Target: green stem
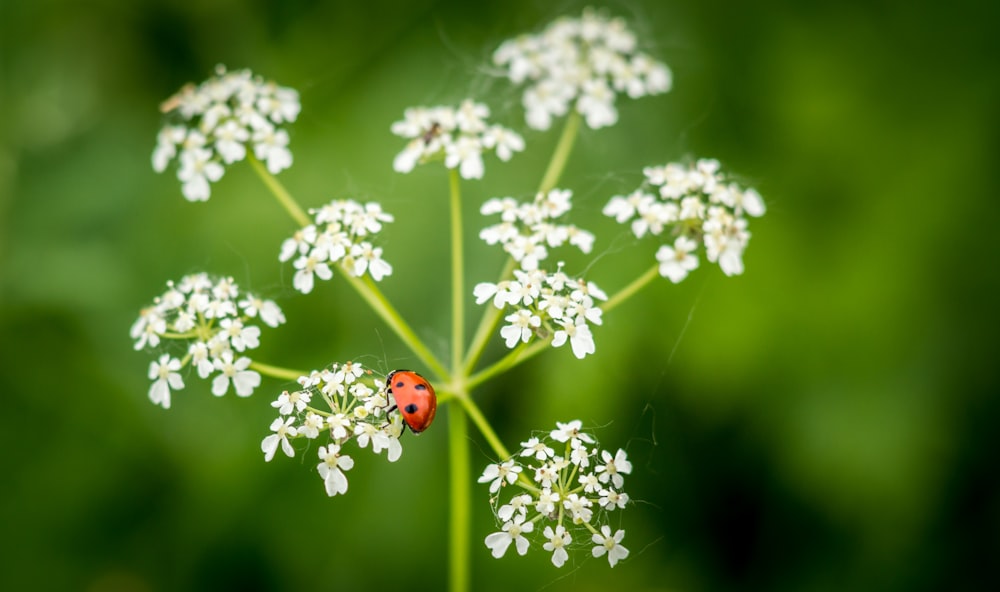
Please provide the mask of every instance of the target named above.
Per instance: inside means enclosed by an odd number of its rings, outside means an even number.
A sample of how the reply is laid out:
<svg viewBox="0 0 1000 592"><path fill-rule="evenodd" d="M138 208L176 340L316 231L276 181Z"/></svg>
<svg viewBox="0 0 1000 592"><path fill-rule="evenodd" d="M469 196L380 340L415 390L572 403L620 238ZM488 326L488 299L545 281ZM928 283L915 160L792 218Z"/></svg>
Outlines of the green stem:
<svg viewBox="0 0 1000 592"><path fill-rule="evenodd" d="M450 495L451 501L450 506L449 589L453 592L466 592L469 588L470 574L469 559L471 520L471 481L468 427L465 408L461 405L450 405L449 410L449 425ZM469 398L466 393L457 394L458 400L465 401Z"/></svg>
<svg viewBox="0 0 1000 592"><path fill-rule="evenodd" d="M300 377L308 375L310 373L291 369L270 365L255 361L251 361L249 368L253 369L261 374L280 379L295 381Z"/></svg>
<svg viewBox="0 0 1000 592"><path fill-rule="evenodd" d="M579 130L581 119L580 114L574 109L569 114L557 145L539 188L539 192L546 193L555 187L564 169Z"/></svg>
<svg viewBox="0 0 1000 592"><path fill-rule="evenodd" d="M476 404L469 397L458 399L468 416L479 430L499 459L506 459L512 456L497 435L490 424Z"/></svg>
<svg viewBox="0 0 1000 592"><path fill-rule="evenodd" d="M659 277L659 273L658 264L655 264L652 268L617 293L612 296L604 303L600 307L605 313L610 311L635 294L641 289L654 280Z"/></svg>
<svg viewBox="0 0 1000 592"><path fill-rule="evenodd" d="M519 346L502 358L468 379L467 385L470 390L475 387L496 375L502 373L527 360L535 356L551 343L551 339L539 339L527 346Z"/></svg>
<svg viewBox="0 0 1000 592"><path fill-rule="evenodd" d="M361 278L353 276L349 271L341 267L342 274L359 294L421 361L426 366L441 379L447 381L450 376L448 372L409 326L371 279L366 276Z"/></svg>
<svg viewBox="0 0 1000 592"><path fill-rule="evenodd" d="M450 508L449 588L453 592L465 592L469 590L470 576L471 484L468 426L465 409L459 405L451 405L449 412ZM462 211L460 179L457 169L449 171L449 180L451 231L451 284L452 292L451 381L449 389L458 400L466 401L470 398L468 388L464 383L466 374L463 370L464 320L464 250L462 228Z"/></svg>
<svg viewBox="0 0 1000 592"><path fill-rule="evenodd" d="M460 179L457 169L451 169L449 173L451 232L452 273L452 342L451 347L452 371L455 376L462 372L462 363L464 336L464 254L462 228L462 211Z"/></svg>
<svg viewBox="0 0 1000 592"><path fill-rule="evenodd" d="M247 159L251 164L258 175L267 186L278 201L286 210L300 227L305 227L313 222L306 213L277 179L277 178L268 171L263 163L254 156L251 152L247 152Z"/></svg>

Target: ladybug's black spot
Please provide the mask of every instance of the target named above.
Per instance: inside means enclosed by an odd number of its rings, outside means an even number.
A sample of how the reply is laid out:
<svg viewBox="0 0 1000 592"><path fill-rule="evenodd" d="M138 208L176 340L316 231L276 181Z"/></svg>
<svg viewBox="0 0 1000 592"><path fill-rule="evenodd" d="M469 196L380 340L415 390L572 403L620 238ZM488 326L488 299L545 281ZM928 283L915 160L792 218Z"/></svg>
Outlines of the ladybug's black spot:
<svg viewBox="0 0 1000 592"><path fill-rule="evenodd" d="M416 412L418 411L418 407L415 403L411 403L407 405L406 405L404 409L406 412L411 414Z"/></svg>
<svg viewBox="0 0 1000 592"><path fill-rule="evenodd" d="M417 390L423 391L426 390L426 385L419 383L417 384L416 384L414 388Z"/></svg>
<svg viewBox="0 0 1000 592"><path fill-rule="evenodd" d="M395 385L396 388L403 388L405 384L402 380L398 381L397 381Z"/></svg>

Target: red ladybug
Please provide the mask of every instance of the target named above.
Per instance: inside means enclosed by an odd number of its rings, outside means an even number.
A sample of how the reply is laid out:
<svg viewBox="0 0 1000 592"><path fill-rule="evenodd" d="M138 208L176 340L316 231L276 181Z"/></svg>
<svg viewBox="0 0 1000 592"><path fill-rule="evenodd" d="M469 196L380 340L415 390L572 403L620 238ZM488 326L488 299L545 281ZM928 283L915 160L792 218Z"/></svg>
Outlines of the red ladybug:
<svg viewBox="0 0 1000 592"><path fill-rule="evenodd" d="M386 381L387 391L392 394L398 408L405 422L416 435L430 426L436 414L437 399L433 388L427 380L416 372L405 370L395 370L389 374Z"/></svg>

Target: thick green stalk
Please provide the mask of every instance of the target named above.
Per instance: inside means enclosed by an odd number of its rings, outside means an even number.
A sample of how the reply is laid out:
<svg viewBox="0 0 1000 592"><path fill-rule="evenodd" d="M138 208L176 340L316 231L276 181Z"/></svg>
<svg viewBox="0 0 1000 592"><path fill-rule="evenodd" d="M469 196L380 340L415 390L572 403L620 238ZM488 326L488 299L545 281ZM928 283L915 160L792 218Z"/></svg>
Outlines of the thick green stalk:
<svg viewBox="0 0 1000 592"><path fill-rule="evenodd" d="M448 410L449 414L450 507L449 584L450 592L465 592L469 591L470 575L471 488L471 479L468 428L465 408L461 405L450 405ZM468 399L467 392L455 395L462 401Z"/></svg>
<svg viewBox="0 0 1000 592"><path fill-rule="evenodd" d="M449 170L450 199L451 237L452 271L452 339L451 348L452 372L454 376L462 373L462 363L464 339L464 255L462 225L462 209L460 183L460 178L457 169Z"/></svg>
<svg viewBox="0 0 1000 592"><path fill-rule="evenodd" d="M268 171L263 163L254 156L252 152L248 152L247 159L251 164L258 175L267 186L278 201L286 210L300 227L305 227L312 223L311 219L292 197L275 176Z"/></svg>
<svg viewBox="0 0 1000 592"><path fill-rule="evenodd" d="M465 408L460 405L450 405L449 412L450 511L449 584L450 592L465 592L469 590L470 578L471 483L468 425ZM464 254L460 178L457 170L452 168L449 172L450 215L451 221L451 282L452 294L451 381L449 389L459 401L468 401L469 391L465 384L466 374L463 369L464 331Z"/></svg>

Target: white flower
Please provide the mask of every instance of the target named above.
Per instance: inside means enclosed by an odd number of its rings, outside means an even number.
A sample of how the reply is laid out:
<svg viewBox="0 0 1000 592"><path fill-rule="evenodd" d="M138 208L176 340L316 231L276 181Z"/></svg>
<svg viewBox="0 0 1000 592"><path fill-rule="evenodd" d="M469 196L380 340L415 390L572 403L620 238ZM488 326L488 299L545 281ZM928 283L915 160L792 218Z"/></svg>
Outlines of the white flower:
<svg viewBox="0 0 1000 592"><path fill-rule="evenodd" d="M506 162L512 158L514 152L524 151L525 143L522 137L518 134L511 130L498 125L493 125L482 135L482 144L484 148L495 150L497 157Z"/></svg>
<svg viewBox="0 0 1000 592"><path fill-rule="evenodd" d="M130 332L131 337L137 340L133 348L137 350L143 349L147 344L151 347L157 347L160 340L160 335L166 332L167 328L166 321L157 309L144 309L140 314L139 318L132 326Z"/></svg>
<svg viewBox="0 0 1000 592"><path fill-rule="evenodd" d="M686 277L689 272L697 268L699 259L691 253L697 248L697 244L692 239L682 236L675 240L673 247L666 245L661 246L656 253L656 259L660 262L659 271L660 275L668 278L674 283L678 283Z"/></svg>
<svg viewBox="0 0 1000 592"><path fill-rule="evenodd" d="M548 516L553 515L557 506L561 503L561 494L557 491L553 491L548 487L544 487L537 495L537 500L535 503L535 510L541 514Z"/></svg>
<svg viewBox="0 0 1000 592"><path fill-rule="evenodd" d="M348 486L348 482L344 472L354 467L354 460L349 456L341 455L339 446L331 444L330 446L321 446L318 451L321 462L317 466L320 475L324 482L328 497L346 493Z"/></svg>
<svg viewBox="0 0 1000 592"><path fill-rule="evenodd" d="M611 510L615 508L623 509L629 501L629 497L627 493L617 491L613 489L602 489L599 491L600 497L598 502L600 506L606 510Z"/></svg>
<svg viewBox="0 0 1000 592"><path fill-rule="evenodd" d="M253 390L261 384L261 375L255 371L247 369L251 362L249 357L241 357L234 361L232 352L227 351L214 361L215 369L222 373L213 380L212 393L217 396L225 395L231 382L237 395L241 397L246 397L252 394Z"/></svg>
<svg viewBox="0 0 1000 592"><path fill-rule="evenodd" d="M223 395L232 381L239 396L247 396L260 382L260 375L247 369L251 359L244 357L234 362L237 354L260 346L260 327L246 324L249 318L257 315L274 326L285 320L278 305L249 293L244 295L231 277L212 278L202 272L186 276L176 283L168 281L166 292L155 299L152 306L142 310L139 317L130 329L130 337L137 340L136 348L155 347L165 340L178 340L188 343L178 346L188 354L179 360L160 361L155 368L151 367L151 378L155 380L149 395L156 404L169 406L170 391L184 387L177 370L190 363L200 378L206 379L217 370L222 372L213 382L213 393Z"/></svg>
<svg viewBox="0 0 1000 592"><path fill-rule="evenodd" d="M599 491L600 487L600 483L596 475L591 472L581 473L579 477L580 484L583 485L583 491L586 493L593 493Z"/></svg>
<svg viewBox="0 0 1000 592"><path fill-rule="evenodd" d="M407 108L404 112L404 120L392 123L391 132L409 140L405 147L393 160L393 170L402 173L410 172L417 164L443 158L446 168L457 169L464 179L478 179L484 176L484 164L482 156L485 151L494 151L501 160L508 161L514 152L524 150L524 141L517 133L498 125L488 125L485 120L489 115L489 108L466 98L457 109L445 106Z"/></svg>
<svg viewBox="0 0 1000 592"><path fill-rule="evenodd" d="M424 152L424 145L421 139L414 139L406 145L406 147L393 159L393 168L396 172L403 173L407 173L413 170Z"/></svg>
<svg viewBox="0 0 1000 592"><path fill-rule="evenodd" d="M259 346L259 342L260 328L253 326L244 326L240 319L226 318L220 321L220 326L222 333L228 337L232 346L236 351L241 352L249 348L252 349Z"/></svg>
<svg viewBox="0 0 1000 592"><path fill-rule="evenodd" d="M190 363L195 366L199 377L203 379L207 378L214 370L214 362L210 356L210 352L208 346L205 342L197 341L189 346Z"/></svg>
<svg viewBox="0 0 1000 592"><path fill-rule="evenodd" d="M549 525L545 527L543 534L547 541L543 546L544 549L553 553L552 558L552 562L556 567L560 567L568 560L568 554L565 547L572 543L572 538L562 525L558 525L554 531Z"/></svg>
<svg viewBox="0 0 1000 592"><path fill-rule="evenodd" d="M497 512L497 516L500 520L505 521L510 520L515 513L522 515L526 515L527 510L532 503L533 497L529 494L523 494L518 496L514 496L507 505L501 506Z"/></svg>
<svg viewBox="0 0 1000 592"><path fill-rule="evenodd" d="M533 329L538 328L541 324L541 320L539 316L531 313L531 311L525 309L521 309L504 318L511 324L501 328L500 333L505 340L508 348L513 348L517 345L519 341L527 343L532 335Z"/></svg>
<svg viewBox="0 0 1000 592"><path fill-rule="evenodd" d="M301 412L307 407L311 399L311 394L308 390L294 391L290 392L286 390L281 393L276 401L271 404L271 406L278 409L279 414L284 415L288 415L294 412Z"/></svg>
<svg viewBox="0 0 1000 592"><path fill-rule="evenodd" d="M278 417L272 423L270 428L274 433L264 438L261 444L261 449L265 456L265 461L268 462L272 460L280 443L283 452L289 457L294 457L294 450L287 438L297 436L297 430L292 424L295 419L291 417L285 418Z"/></svg>
<svg viewBox="0 0 1000 592"><path fill-rule="evenodd" d="M162 354L158 361L151 362L148 374L149 378L154 381L149 390L149 398L155 404L161 405L165 409L169 409L171 404L170 391L185 388L181 375L177 372L181 367L181 361L166 354Z"/></svg>
<svg viewBox="0 0 1000 592"><path fill-rule="evenodd" d="M571 493L563 502L564 508L569 511L574 522L578 524L585 523L589 523L593 516L593 512L590 507L593 503L585 497L582 497L575 493Z"/></svg>
<svg viewBox="0 0 1000 592"><path fill-rule="evenodd" d="M598 479L603 483L607 483L609 478L617 489L621 489L624 482L622 475L631 473L632 467L631 463L627 459L627 455L624 450L619 449L614 457L606 450L602 451L601 455L604 463L596 468L596 472L600 474Z"/></svg>
<svg viewBox="0 0 1000 592"><path fill-rule="evenodd" d="M314 275L322 280L328 280L332 278L332 271L328 265L313 255L299 257L292 265L298 270L293 277L293 287L304 294L308 294L312 291L314 284Z"/></svg>
<svg viewBox="0 0 1000 592"><path fill-rule="evenodd" d="M152 160L153 167L155 172L160 173L166 169L169 163L177 154L177 146L184 141L186 134L186 129L182 126L164 126L157 135L157 146L153 153Z"/></svg>
<svg viewBox="0 0 1000 592"><path fill-rule="evenodd" d="M252 318L259 316L264 323L271 327L276 327L287 321L280 309L272 300L264 300L252 295L247 295L247 297L239 302L239 306L247 316Z"/></svg>
<svg viewBox="0 0 1000 592"><path fill-rule="evenodd" d="M365 242L359 245L352 245L351 256L354 260L354 275L359 277L368 271L375 281L380 281L385 277L392 274L392 266L382 259L382 248L373 248L370 243Z"/></svg>
<svg viewBox="0 0 1000 592"><path fill-rule="evenodd" d="M621 530L613 536L609 525L610 513L627 505L629 495L609 485L621 486L622 474L632 471L623 449L614 456L597 446L593 437L582 431L582 422L574 420L567 423L557 422L557 428L546 435L534 436L522 443L518 458L531 457L539 464L528 465L527 475L522 475L526 488L510 488L516 492L506 504L501 501L503 484L513 483L514 479L503 473L503 467L517 466L512 459L487 467L479 481L491 483L490 502L502 529L489 535L485 541L495 558L502 557L512 542L520 542L517 537L522 535L525 540L518 550L522 554L526 553L535 529L525 527L541 520L546 526L542 538L544 549L552 553L551 559L556 566L561 566L569 559L568 550L576 536L590 538L603 547L603 551L593 550L594 557L608 553L612 566L629 553L619 544L624 534ZM593 459L602 458L602 464L592 471ZM553 453L560 449L565 450L564 457ZM554 442L562 442L563 446L549 446ZM600 540L592 536L601 532Z"/></svg>
<svg viewBox="0 0 1000 592"><path fill-rule="evenodd" d="M562 17L549 24L542 32L534 35L524 35L504 41L493 54L493 63L505 68L507 77L516 85L525 85L522 101L526 111L526 121L531 128L543 130L551 126L552 118L564 115L572 103L591 128L603 127L617 122L617 113L614 107L616 92L623 92L632 98L667 92L671 86L670 71L665 65L636 50L638 44L635 36L620 18L609 18L588 8L580 18Z"/></svg>
<svg viewBox="0 0 1000 592"><path fill-rule="evenodd" d="M512 459L500 464L492 464L487 466L483 474L478 480L479 483L483 483L490 482L490 492L495 494L505 482L512 484L517 480L518 474L522 471L522 467L515 465Z"/></svg>
<svg viewBox="0 0 1000 592"><path fill-rule="evenodd" d="M246 155L246 149L245 142L249 139L250 135L247 129L243 127L235 120L230 119L222 125L215 129L215 149L227 165L244 159Z"/></svg>
<svg viewBox="0 0 1000 592"><path fill-rule="evenodd" d="M618 116L617 111L614 106L614 93L604 80L598 79L585 81L581 89L581 95L576 104L576 110L583 115L588 126L595 129L612 125L617 122Z"/></svg>
<svg viewBox="0 0 1000 592"><path fill-rule="evenodd" d="M672 245L662 245L656 253L660 274L677 284L700 264L695 251L703 244L708 262L717 263L726 275L740 275L744 269L742 256L750 238L747 219L743 215L758 216L765 214L765 205L755 189L744 189L729 181L720 170L719 161L712 159L699 159L692 167L673 163L662 166L643 168L646 183L656 189L653 193L640 188L628 196L613 196L603 210L604 214L615 218L618 223L629 224L636 237L641 238L647 234L660 235L673 225L673 234L677 236Z"/></svg>
<svg viewBox="0 0 1000 592"><path fill-rule="evenodd" d="M499 244L519 263L522 270L535 270L548 255L547 247L558 247L568 242L587 254L591 250L594 240L594 235L572 225L558 224L553 221L570 211L572 191L555 188L545 193L537 193L532 201L519 204L511 198L492 198L480 208L483 215L501 214L501 223L483 229L479 236L489 244Z"/></svg>
<svg viewBox="0 0 1000 592"><path fill-rule="evenodd" d="M582 421L578 420L573 420L567 423L557 422L557 429L550 432L550 437L555 440L561 442L567 442L573 439L578 439L584 442L592 444L594 441L591 436L580 431L582 428Z"/></svg>
<svg viewBox="0 0 1000 592"><path fill-rule="evenodd" d="M564 322L560 323L561 328L555 332L552 343L553 347L559 347L569 340L574 354L578 359L583 359L586 355L595 353L595 346L592 334L587 323L579 319L576 323Z"/></svg>
<svg viewBox="0 0 1000 592"><path fill-rule="evenodd" d="M220 65L215 76L197 86L189 84L162 105L160 109L174 114L171 119L182 119L181 123L170 124L161 129L152 158L153 170L163 173L174 158L179 160L178 176L185 196L190 201L206 201L210 195L210 182L218 181L224 173L223 164L228 165L244 159L251 144L255 157L264 162L273 175L292 165L292 157L287 148L289 140L287 132L274 126L295 120L300 110L297 92L262 80L248 71L228 72Z"/></svg>
<svg viewBox="0 0 1000 592"><path fill-rule="evenodd" d="M533 522L524 523L526 517L522 514L517 514L510 520L504 523L501 532L496 532L491 534L486 537L485 542L486 546L490 548L494 558L502 558L512 541L515 544L518 554L522 556L526 554L529 546L529 541L524 537L522 533L529 532L533 529Z"/></svg>
<svg viewBox="0 0 1000 592"><path fill-rule="evenodd" d="M224 171L223 166L213 160L213 155L209 150L199 148L183 151L180 155L180 166L177 176L182 182L182 192L189 201L204 201L208 199L211 193L209 183L218 181L223 175Z"/></svg>
<svg viewBox="0 0 1000 592"><path fill-rule="evenodd" d="M340 440L345 439L354 432L354 428L349 417L343 413L337 413L328 417L326 421L329 428L334 439Z"/></svg>
<svg viewBox="0 0 1000 592"><path fill-rule="evenodd" d="M452 169L459 168L460 174L464 179L481 179L484 173L484 164L481 156L483 147L481 140L466 136L462 136L445 146L445 166Z"/></svg>
<svg viewBox="0 0 1000 592"><path fill-rule="evenodd" d="M252 138L255 156L260 160L264 161L269 172L276 174L290 167L293 162L292 154L287 147L290 141L287 131L268 126L255 131Z"/></svg>
<svg viewBox="0 0 1000 592"><path fill-rule="evenodd" d="M302 424L299 428L299 434L309 439L314 439L318 437L320 432L324 427L325 421L323 417L312 412L308 412Z"/></svg>
<svg viewBox="0 0 1000 592"><path fill-rule="evenodd" d="M543 461L554 456L554 450L535 436L526 441L521 443L522 449L521 456L534 456L535 460Z"/></svg>
<svg viewBox="0 0 1000 592"><path fill-rule="evenodd" d="M593 556L597 558L607 554L608 560L611 567L615 566L617 562L628 557L630 551L620 544L624 536L624 530L618 530L612 537L610 527L606 525L602 525L600 534L594 534L591 539L596 545L592 551Z"/></svg>
<svg viewBox="0 0 1000 592"><path fill-rule="evenodd" d="M382 258L382 247L375 247L368 239L382 229L384 223L393 221L393 216L383 211L379 203L371 202L362 204L352 200L334 200L320 208L309 211L316 222L301 229L282 243L279 261L285 261L296 257L292 264L297 270L293 278L293 285L299 292L308 293L312 291L316 278L327 281L333 277L332 265L339 263L348 274L358 277L367 272L377 282L392 274L392 266Z"/></svg>

